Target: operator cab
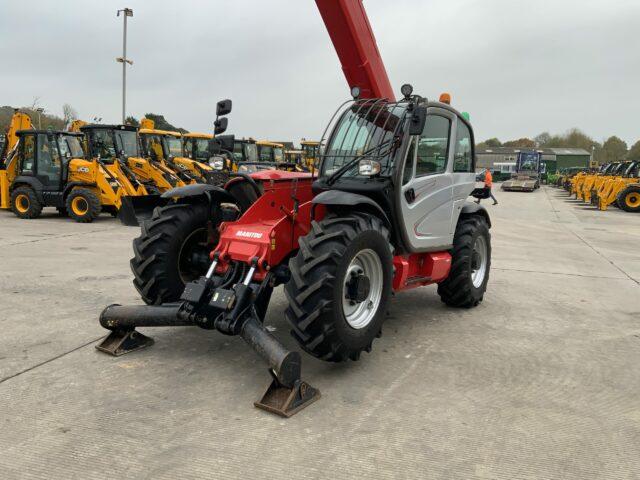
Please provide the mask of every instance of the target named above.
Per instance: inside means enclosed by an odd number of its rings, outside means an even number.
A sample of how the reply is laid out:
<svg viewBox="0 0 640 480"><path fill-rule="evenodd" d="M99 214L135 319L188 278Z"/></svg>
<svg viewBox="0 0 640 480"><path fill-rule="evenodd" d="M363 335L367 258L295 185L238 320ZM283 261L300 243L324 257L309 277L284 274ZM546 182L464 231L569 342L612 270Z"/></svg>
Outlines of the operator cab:
<svg viewBox="0 0 640 480"><path fill-rule="evenodd" d="M17 151L17 172L19 176L29 177L33 179L30 183L37 191L46 192L61 192L68 176L68 164L71 159L77 158L82 159L84 155L81 141L82 135L78 133L42 130L23 130L17 132L19 143Z"/></svg>
<svg viewBox="0 0 640 480"><path fill-rule="evenodd" d="M117 159L125 160L130 157L137 158L141 157L137 133L137 127L126 125L103 125L102 124L82 126L80 130L85 135L88 153L91 158L99 158L101 162L108 165L114 163Z"/></svg>
<svg viewBox="0 0 640 480"><path fill-rule="evenodd" d="M475 163L473 130L464 115L444 102L430 102L418 96L406 95L404 99L397 102L380 99L354 100L338 115L320 159L319 177L313 184L314 193L318 194L335 190L364 196L372 200L371 209L381 208L388 219L394 219L395 225L390 225L396 245L406 252L422 252L442 250L451 246L458 218L465 202L475 187Z"/></svg>

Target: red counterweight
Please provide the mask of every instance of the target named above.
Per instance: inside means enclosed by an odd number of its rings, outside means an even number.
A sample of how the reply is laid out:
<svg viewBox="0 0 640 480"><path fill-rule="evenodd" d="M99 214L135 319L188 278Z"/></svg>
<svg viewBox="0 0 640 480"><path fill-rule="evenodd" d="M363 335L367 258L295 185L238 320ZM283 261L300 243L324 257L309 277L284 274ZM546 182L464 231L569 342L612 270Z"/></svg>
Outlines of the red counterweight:
<svg viewBox="0 0 640 480"><path fill-rule="evenodd" d="M316 0L316 3L340 60L345 77L350 88L357 86L361 89L360 98L386 98L391 101L396 100L371 27L363 4L361 0Z"/></svg>

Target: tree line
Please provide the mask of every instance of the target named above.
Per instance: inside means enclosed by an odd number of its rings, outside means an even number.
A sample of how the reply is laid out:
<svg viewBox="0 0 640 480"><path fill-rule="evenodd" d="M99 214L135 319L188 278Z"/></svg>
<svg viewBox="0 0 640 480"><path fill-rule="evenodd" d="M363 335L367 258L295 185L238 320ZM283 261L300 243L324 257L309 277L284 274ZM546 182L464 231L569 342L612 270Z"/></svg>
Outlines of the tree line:
<svg viewBox="0 0 640 480"><path fill-rule="evenodd" d="M548 132L541 133L533 138L523 138L502 142L496 138L491 138L477 144L478 149L501 147L524 148L581 148L593 154L593 159L601 164L614 161L629 160L640 160L640 140L636 142L629 148L626 142L616 136L611 136L601 143L597 141L578 129L574 128L561 135L552 135Z"/></svg>
<svg viewBox="0 0 640 480"><path fill-rule="evenodd" d="M62 108L63 114L60 116L49 112L40 105L38 98L35 98L32 105L18 108L20 111L27 114L31 119L34 128L48 130L66 130L74 120L79 119L77 112L70 104L64 104ZM173 131L177 131L183 133L188 133L188 130L175 126L165 119L164 115L153 113L146 113L144 117L154 120L156 129ZM16 108L11 106L0 106L0 135L4 134L8 128L13 114ZM138 119L132 116L128 116L125 123L129 125L138 126L140 123ZM101 123L102 119L95 119L88 118L82 119L90 123L95 122Z"/></svg>

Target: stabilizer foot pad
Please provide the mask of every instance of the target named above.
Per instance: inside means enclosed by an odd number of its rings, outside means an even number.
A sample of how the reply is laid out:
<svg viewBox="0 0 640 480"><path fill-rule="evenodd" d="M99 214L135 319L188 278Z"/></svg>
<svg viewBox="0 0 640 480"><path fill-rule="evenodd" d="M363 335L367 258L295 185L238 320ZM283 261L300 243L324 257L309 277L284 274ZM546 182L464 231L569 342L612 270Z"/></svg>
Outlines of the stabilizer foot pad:
<svg viewBox="0 0 640 480"><path fill-rule="evenodd" d="M274 378L260 401L254 403L255 407L274 413L283 417L289 418L321 397L319 390L300 380L296 381L293 387L287 387L282 385Z"/></svg>
<svg viewBox="0 0 640 480"><path fill-rule="evenodd" d="M104 338L102 342L96 346L98 350L114 356L118 356L153 345L154 341L152 338L146 336L135 330L113 330L108 336Z"/></svg>

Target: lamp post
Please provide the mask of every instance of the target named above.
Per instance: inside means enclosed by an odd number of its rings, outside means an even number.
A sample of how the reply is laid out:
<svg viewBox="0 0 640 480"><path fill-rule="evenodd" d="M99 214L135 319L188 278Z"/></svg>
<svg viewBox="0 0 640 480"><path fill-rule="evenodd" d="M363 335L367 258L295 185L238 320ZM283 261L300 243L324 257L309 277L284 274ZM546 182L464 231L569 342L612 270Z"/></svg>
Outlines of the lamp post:
<svg viewBox="0 0 640 480"><path fill-rule="evenodd" d="M122 63L122 124L125 124L126 114L126 64L133 65L133 61L127 58L126 50L127 42L127 17L133 17L133 10L129 8L125 8L117 11L118 18L122 12L123 14L124 27L123 30L123 52L122 57L115 58L117 62Z"/></svg>
<svg viewBox="0 0 640 480"><path fill-rule="evenodd" d="M41 129L41 114L44 113L45 109L41 107L39 107L35 110L38 114L38 129Z"/></svg>

